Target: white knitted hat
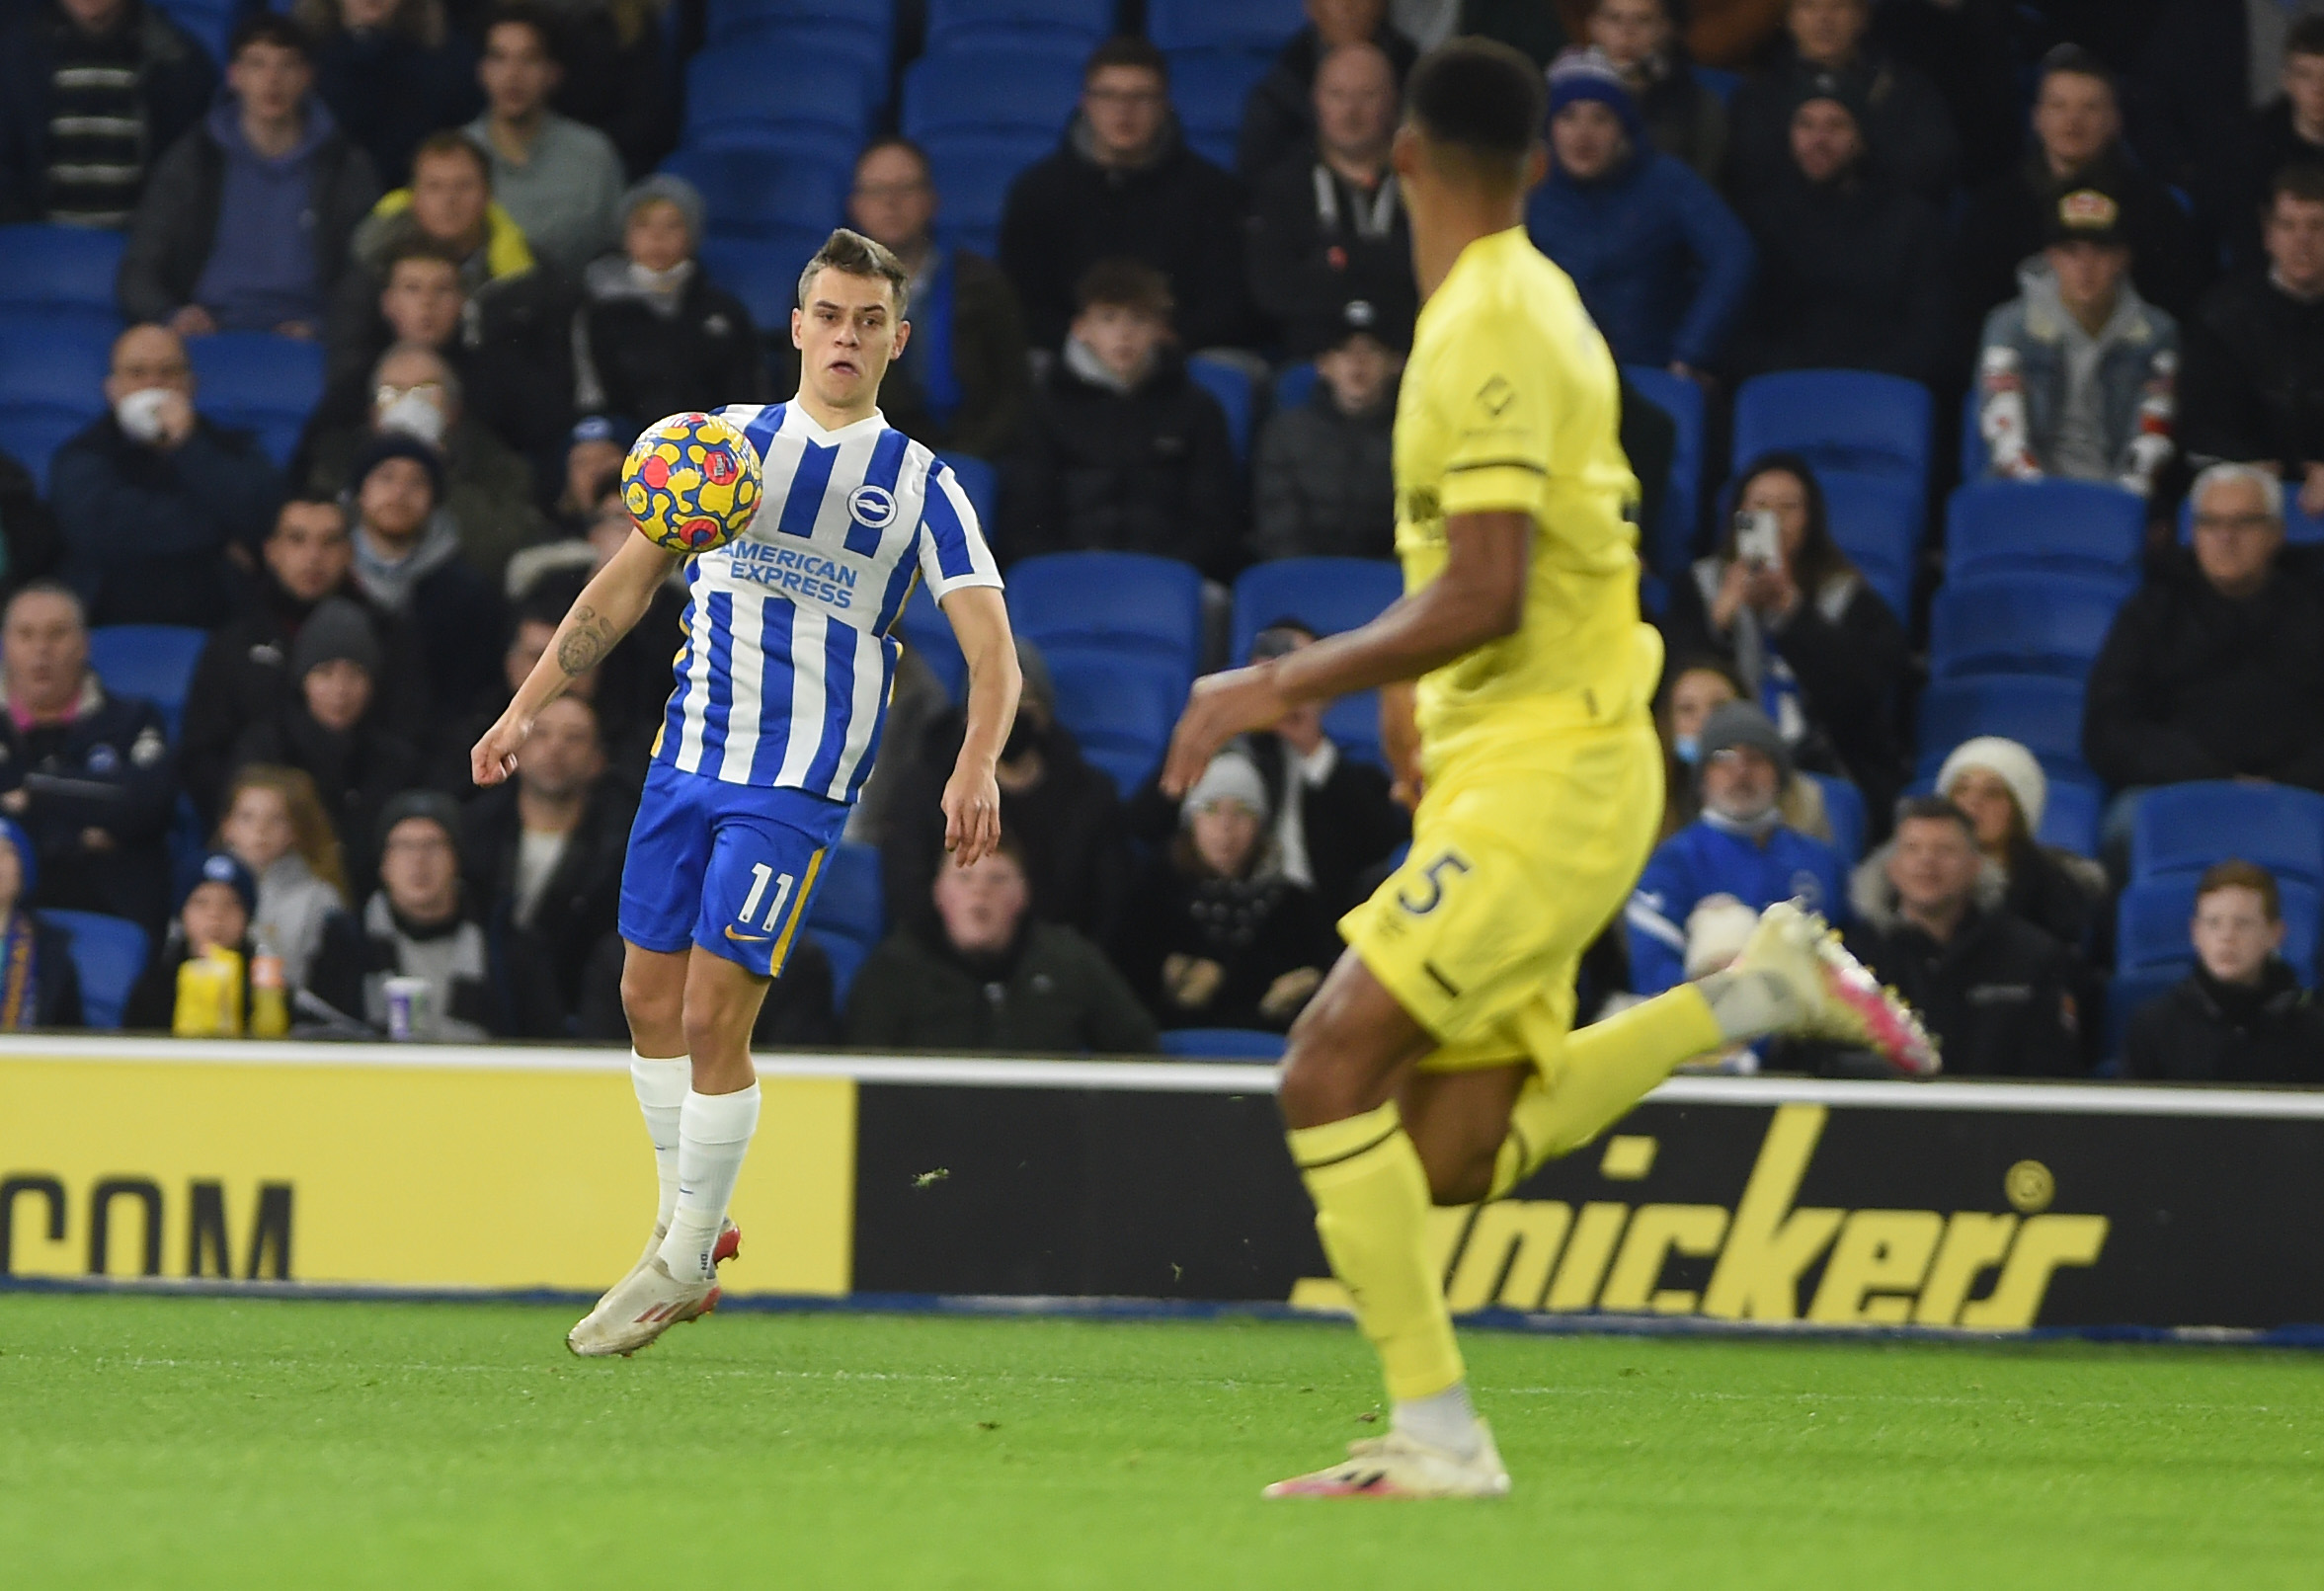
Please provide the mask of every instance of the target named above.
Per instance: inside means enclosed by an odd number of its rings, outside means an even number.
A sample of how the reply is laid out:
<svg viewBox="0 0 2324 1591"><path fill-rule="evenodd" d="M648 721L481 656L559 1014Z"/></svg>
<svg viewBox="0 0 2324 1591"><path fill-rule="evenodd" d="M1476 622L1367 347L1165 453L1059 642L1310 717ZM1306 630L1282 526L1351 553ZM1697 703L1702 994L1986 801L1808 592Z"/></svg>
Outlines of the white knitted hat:
<svg viewBox="0 0 2324 1591"><path fill-rule="evenodd" d="M2036 756L2021 744L2002 737L1986 736L1967 740L1952 752L1942 765L1935 785L1939 793L1947 795L1960 775L1970 769L1983 769L1998 776L2011 791L2030 834L2039 830L2046 804L2046 778Z"/></svg>
<svg viewBox="0 0 2324 1591"><path fill-rule="evenodd" d="M1215 756L1182 801L1182 820L1190 823L1195 813L1222 801L1236 801L1257 816L1263 825L1269 819L1272 811L1265 784L1256 766L1241 752L1229 751Z"/></svg>

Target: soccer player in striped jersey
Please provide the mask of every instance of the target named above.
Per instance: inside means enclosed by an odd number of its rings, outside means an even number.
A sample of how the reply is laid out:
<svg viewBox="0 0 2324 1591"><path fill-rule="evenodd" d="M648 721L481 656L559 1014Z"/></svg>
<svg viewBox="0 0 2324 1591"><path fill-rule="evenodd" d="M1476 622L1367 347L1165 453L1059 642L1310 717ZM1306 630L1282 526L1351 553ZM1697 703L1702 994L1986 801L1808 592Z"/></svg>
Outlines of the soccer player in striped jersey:
<svg viewBox="0 0 2324 1591"><path fill-rule="evenodd" d="M876 757L899 642L892 636L916 579L925 579L958 637L969 669L967 735L941 800L948 849L963 868L991 852L1001 836L995 762L1011 727L1020 681L998 571L961 486L929 450L889 427L876 407L881 378L908 342L908 272L886 248L842 228L806 265L791 331L803 364L799 394L788 404L722 409L761 454L766 490L754 523L730 545L692 558L676 678L626 857L618 925L626 947L621 994L633 1037L632 1076L654 1147L662 1190L654 1236L638 1263L567 1336L578 1355L627 1354L718 1302L717 1266L735 1247L726 1213L761 1107L747 1043L766 991L796 939L823 864ZM476 783L497 784L515 769L535 715L636 624L679 556L636 534L581 592L547 652L471 756Z"/></svg>

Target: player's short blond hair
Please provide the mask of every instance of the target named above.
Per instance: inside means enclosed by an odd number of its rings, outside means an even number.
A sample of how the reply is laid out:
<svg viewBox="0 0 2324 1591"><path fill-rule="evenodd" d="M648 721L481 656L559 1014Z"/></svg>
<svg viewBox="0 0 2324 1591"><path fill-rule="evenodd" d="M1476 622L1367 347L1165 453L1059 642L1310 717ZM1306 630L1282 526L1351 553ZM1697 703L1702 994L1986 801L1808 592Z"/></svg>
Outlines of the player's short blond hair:
<svg viewBox="0 0 2324 1591"><path fill-rule="evenodd" d="M894 253L872 239L845 227L834 230L826 242L807 263L798 281L797 302L804 309L815 278L826 269L863 278L880 278L888 281L898 320L905 318L909 305L911 274Z"/></svg>

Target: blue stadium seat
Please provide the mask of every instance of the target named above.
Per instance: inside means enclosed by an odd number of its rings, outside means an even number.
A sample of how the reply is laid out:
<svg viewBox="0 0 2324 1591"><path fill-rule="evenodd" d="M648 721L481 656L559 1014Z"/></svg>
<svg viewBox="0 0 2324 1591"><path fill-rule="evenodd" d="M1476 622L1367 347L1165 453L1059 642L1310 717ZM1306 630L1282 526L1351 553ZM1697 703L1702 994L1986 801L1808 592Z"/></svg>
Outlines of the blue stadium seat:
<svg viewBox="0 0 2324 1591"><path fill-rule="evenodd" d="M234 0L161 0L160 8L170 19L201 44L219 66L226 65L226 45L241 14L241 6Z"/></svg>
<svg viewBox="0 0 2324 1591"><path fill-rule="evenodd" d="M964 699L967 676L966 663L950 625L924 584L916 583L896 632L906 647L927 665L956 704Z"/></svg>
<svg viewBox="0 0 2324 1591"><path fill-rule="evenodd" d="M1723 103L1730 101L1742 80L1742 75L1737 72L1701 65L1692 65L1691 71L1695 80L1720 98Z"/></svg>
<svg viewBox="0 0 2324 1591"><path fill-rule="evenodd" d="M1911 597L1921 538L1924 506L1917 490L1901 478L1833 468L1817 470L1817 483L1825 499L1829 524L1834 540L1901 623L1910 623Z"/></svg>
<svg viewBox="0 0 2324 1591"><path fill-rule="evenodd" d="M1225 414L1228 432L1238 464L1246 463L1251 445L1255 401L1250 378L1242 367L1219 359L1200 357L1187 360L1187 374L1217 400Z"/></svg>
<svg viewBox="0 0 2324 1591"><path fill-rule="evenodd" d="M1034 641L1047 654L1065 647L1081 651L1105 650L1166 659L1181 672L1181 695L1199 666L1204 638L1200 574L1191 566L1174 560L1134 553L1066 552L1020 559L1009 571L1008 603L1015 632Z"/></svg>
<svg viewBox="0 0 2324 1591"><path fill-rule="evenodd" d="M1978 674L2055 675L2074 679L2085 678L2129 589L2115 581L2024 573L1946 582L1935 595L1931 616L1930 672L1937 678Z"/></svg>
<svg viewBox="0 0 2324 1591"><path fill-rule="evenodd" d="M115 282L125 235L116 230L44 224L0 225L0 304L50 307L75 306L99 311L118 320Z"/></svg>
<svg viewBox="0 0 2324 1591"><path fill-rule="evenodd" d="M1085 758L1110 776L1125 799L1158 770L1187 691L1174 664L1167 658L1068 645L1047 652L1056 691L1058 719L1074 734Z"/></svg>
<svg viewBox="0 0 2324 1591"><path fill-rule="evenodd" d="M762 239L706 237L699 248L699 260L710 279L742 300L762 338L787 333L790 313L796 305L798 278L802 268L827 238L829 228L772 233Z"/></svg>
<svg viewBox="0 0 2324 1591"><path fill-rule="evenodd" d="M248 332L218 334L190 340L187 345L197 382L198 406L203 415L218 425L255 431L278 466L286 464L308 418L322 397L324 374L323 351L320 342Z"/></svg>
<svg viewBox="0 0 2324 1591"><path fill-rule="evenodd" d="M991 258L997 257L1000 224L1009 187L1023 170L1057 147L1055 132L1025 133L1001 132L968 134L951 131L931 141L927 148L931 178L940 200L935 227L945 242Z"/></svg>
<svg viewBox="0 0 2324 1591"><path fill-rule="evenodd" d="M2301 511L2298 504L2298 487L2296 483L2286 483L2284 489L2284 509L2286 542L2291 545L2308 546L2324 544L2324 520L2308 516ZM2182 503L2179 521L2179 538L2182 544L2192 544L2194 505L2191 497Z"/></svg>
<svg viewBox="0 0 2324 1591"><path fill-rule="evenodd" d="M1852 867L1864 856L1867 828L1867 812L1864 798L1855 784L1846 778L1812 772L1803 772L1821 791L1832 834L1832 842L1847 864Z"/></svg>
<svg viewBox="0 0 2324 1591"><path fill-rule="evenodd" d="M999 507L1000 475L995 466L982 458L967 454L947 451L936 453L937 459L949 469L974 510L980 526L989 541L993 535Z"/></svg>
<svg viewBox="0 0 2324 1591"><path fill-rule="evenodd" d="M1298 618L1322 635L1351 629L1369 621L1402 595L1402 572L1395 561L1332 557L1309 557L1265 562L1246 570L1235 583L1229 661L1239 665L1247 659L1251 642L1261 628L1284 617Z"/></svg>
<svg viewBox="0 0 2324 1591"><path fill-rule="evenodd" d="M2133 493L2105 484L2064 480L2018 482L1993 480L1969 483L1952 494L1947 507L1946 558L1948 580L2032 570L2057 574L2091 575L2134 583L2138 575L2145 534L2145 503Z"/></svg>
<svg viewBox="0 0 2324 1591"><path fill-rule="evenodd" d="M892 46L895 30L895 0L707 0L706 43L723 46L761 30L799 26L853 30L880 40L883 53Z"/></svg>
<svg viewBox="0 0 2324 1591"><path fill-rule="evenodd" d="M1283 1035L1266 1031L1225 1028L1190 1028L1163 1031L1161 1036L1162 1054L1181 1059L1229 1061L1276 1061L1283 1057L1287 1041Z"/></svg>
<svg viewBox="0 0 2324 1591"><path fill-rule="evenodd" d="M722 141L680 149L664 163L663 169L691 183L702 196L708 231L722 237L763 239L813 231L825 233L841 222L851 168L807 151L754 143Z"/></svg>
<svg viewBox="0 0 2324 1591"><path fill-rule="evenodd" d="M892 38L877 29L834 18L786 19L761 14L745 21L728 23L726 33L714 42L720 51L776 51L837 66L850 66L863 80L874 104L884 102L892 49Z"/></svg>
<svg viewBox="0 0 2324 1591"><path fill-rule="evenodd" d="M805 926L833 959L836 999L843 1000L857 967L885 934L884 903L880 854L874 846L843 840L830 848L818 878Z"/></svg>
<svg viewBox="0 0 2324 1591"><path fill-rule="evenodd" d="M66 413L43 413L12 409L0 402L0 450L29 469L38 492L45 498L49 490L51 465L55 451L96 418L94 414Z"/></svg>
<svg viewBox="0 0 2324 1591"><path fill-rule="evenodd" d="M80 985L85 1022L90 1029L120 1030L126 998L145 967L151 942L145 929L133 922L95 913L65 910L43 910L40 915L52 925L70 934L70 952Z"/></svg>
<svg viewBox="0 0 2324 1591"><path fill-rule="evenodd" d="M1233 170L1244 107L1251 89L1267 74L1274 62L1273 50L1226 49L1175 50L1169 57L1171 102L1188 143L1201 155L1225 169Z"/></svg>
<svg viewBox="0 0 2324 1591"><path fill-rule="evenodd" d="M779 46L768 49L748 39L732 48L698 54L685 73L684 144L706 144L752 138L770 130L829 150L837 161L850 163L865 138L878 90L858 69L833 69L829 64Z"/></svg>
<svg viewBox="0 0 2324 1591"><path fill-rule="evenodd" d="M1699 516L1705 431L1705 397L1701 384L1658 367L1626 364L1621 373L1643 397L1671 418L1677 431L1659 523L1643 528L1642 552L1650 569L1675 580L1685 569L1692 553Z"/></svg>
<svg viewBox="0 0 2324 1591"><path fill-rule="evenodd" d="M1278 50L1306 22L1300 0L1151 0L1147 8L1147 35L1163 50L1212 49Z"/></svg>
<svg viewBox="0 0 2324 1591"><path fill-rule="evenodd" d="M2041 843L2086 857L2097 857L2106 792L2095 777L2076 778L2054 775L2049 777L2044 816L2036 836Z"/></svg>
<svg viewBox="0 0 2324 1591"><path fill-rule="evenodd" d="M930 53L978 49L1022 49L1050 53L1073 52L1080 60L1114 32L1115 0L928 0L923 46Z"/></svg>
<svg viewBox="0 0 2324 1591"><path fill-rule="evenodd" d="M2117 963L2122 971L2186 966L2191 959L2190 925L2195 908L2198 875L2183 873L2153 879L2133 880L2124 890L2118 905ZM2279 883L2286 937L2283 953L2304 987L2315 988L2320 900L2314 886L2292 880Z"/></svg>
<svg viewBox="0 0 2324 1591"><path fill-rule="evenodd" d="M2139 1008L2169 993L2187 974L2192 964L2191 960L2118 972L2111 981L2107 993L2105 1056L2110 1059L2122 1057L2129 1021Z"/></svg>
<svg viewBox="0 0 2324 1591"><path fill-rule="evenodd" d="M1989 462L1989 453L1978 430L1981 394L1973 382L1963 398L1961 433L1960 480L1963 485L1974 484L1985 477Z"/></svg>
<svg viewBox="0 0 2324 1591"><path fill-rule="evenodd" d="M106 409L103 386L110 368L111 338L95 336L82 324L45 322L23 327L0 344L0 410L64 411L92 418Z"/></svg>
<svg viewBox="0 0 2324 1591"><path fill-rule="evenodd" d="M1305 403L1311 396L1319 379L1319 372L1313 360L1285 365L1274 377L1271 394L1270 413L1278 413Z"/></svg>
<svg viewBox="0 0 2324 1591"><path fill-rule="evenodd" d="M1738 469L1768 450L1799 451L1820 472L1831 469L1899 476L1925 494L1932 454L1932 401L1926 386L1902 377L1849 370L1797 370L1763 375L1744 382L1735 395L1731 453Z"/></svg>
<svg viewBox="0 0 2324 1591"><path fill-rule="evenodd" d="M1920 706L1919 770L1924 777L1933 775L1951 750L1974 736L1997 735L2019 742L2034 754L2053 779L2062 773L2084 781L2096 782L2082 758L2083 682L2049 676L1995 675L1944 679L1933 682L1923 694Z"/></svg>
<svg viewBox="0 0 2324 1591"><path fill-rule="evenodd" d="M128 624L97 626L89 632L89 662L108 693L151 700L160 712L172 743L178 738L192 675L209 634L199 628L166 625Z"/></svg>
<svg viewBox="0 0 2324 1591"><path fill-rule="evenodd" d="M922 57L905 70L901 122L905 135L923 141L948 133L1009 132L1044 135L1054 143L1061 135L1082 93L1082 63L1060 55L1030 55L1010 50L966 50Z"/></svg>
<svg viewBox="0 0 2324 1591"><path fill-rule="evenodd" d="M2131 844L2131 877L2135 879L2198 873L2218 862L2236 858L2266 867L2280 878L2324 885L2324 795L2286 785L2254 785L2228 781L2204 781L2153 788L2138 800Z"/></svg>
<svg viewBox="0 0 2324 1591"><path fill-rule="evenodd" d="M831 967L834 1007L843 1015L845 1001L855 977L868 957L869 950L853 938L808 924L803 927L804 934L822 950Z"/></svg>

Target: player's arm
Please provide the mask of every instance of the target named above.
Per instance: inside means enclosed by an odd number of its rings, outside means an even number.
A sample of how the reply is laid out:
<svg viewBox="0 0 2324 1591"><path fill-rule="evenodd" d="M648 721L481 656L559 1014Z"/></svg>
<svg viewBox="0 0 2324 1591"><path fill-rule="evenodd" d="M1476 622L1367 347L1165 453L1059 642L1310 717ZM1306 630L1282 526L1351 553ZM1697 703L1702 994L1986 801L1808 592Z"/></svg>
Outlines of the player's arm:
<svg viewBox="0 0 2324 1591"><path fill-rule="evenodd" d="M958 866L966 867L993 851L1002 835L996 763L1012 726L1021 687L1021 676L1002 592L988 586L956 588L939 602L958 640L968 668L967 725L960 754L940 801L945 820L945 844Z"/></svg>
<svg viewBox="0 0 2324 1591"><path fill-rule="evenodd" d="M645 614L656 592L680 556L639 535L631 535L586 586L557 629L551 643L499 719L471 750L471 774L477 786L497 785L516 769L518 752L528 735L535 716L577 677L599 665Z"/></svg>
<svg viewBox="0 0 2324 1591"><path fill-rule="evenodd" d="M1437 580L1402 598L1361 628L1325 638L1281 658L1198 679L1173 738L1162 780L1164 792L1176 797L1191 785L1221 747L1239 734L1270 726L1294 706L1416 678L1517 630L1522 624L1534 520L1523 511L1457 514L1446 518L1447 559Z"/></svg>

